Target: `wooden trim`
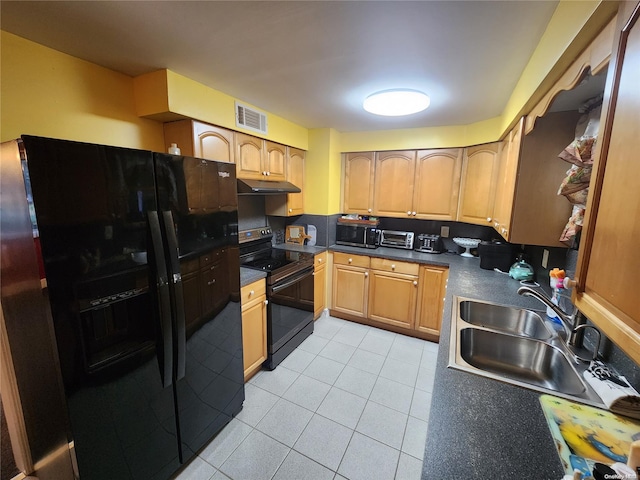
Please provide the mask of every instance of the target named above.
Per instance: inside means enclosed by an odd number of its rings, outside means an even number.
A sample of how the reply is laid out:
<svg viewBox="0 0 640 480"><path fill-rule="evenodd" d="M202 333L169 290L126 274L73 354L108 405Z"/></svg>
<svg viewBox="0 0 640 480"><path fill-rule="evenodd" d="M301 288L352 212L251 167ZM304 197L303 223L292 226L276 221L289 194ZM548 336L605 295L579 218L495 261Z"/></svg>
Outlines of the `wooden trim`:
<svg viewBox="0 0 640 480"><path fill-rule="evenodd" d="M532 107L526 117L525 128L525 134L529 133L533 130L537 118L544 116L555 99L560 92L573 89L580 83L589 69L591 69L591 75L601 72L608 64L613 46L614 29L616 22L615 18L608 22L608 23L592 42L586 48L547 91L533 108Z"/></svg>
<svg viewBox="0 0 640 480"><path fill-rule="evenodd" d="M352 315L329 308L329 314L334 317L343 319L393 332L438 343L439 341L439 335L435 335L410 329L400 327L387 323L380 322L369 318L364 318Z"/></svg>
<svg viewBox="0 0 640 480"><path fill-rule="evenodd" d="M34 467L31 456L28 437L23 415L15 371L14 372L13 363L10 346L8 341L3 308L0 311L0 350L1 354L0 369L0 392L2 399L2 403L6 417L7 424L16 466L24 474L28 474L34 471Z"/></svg>

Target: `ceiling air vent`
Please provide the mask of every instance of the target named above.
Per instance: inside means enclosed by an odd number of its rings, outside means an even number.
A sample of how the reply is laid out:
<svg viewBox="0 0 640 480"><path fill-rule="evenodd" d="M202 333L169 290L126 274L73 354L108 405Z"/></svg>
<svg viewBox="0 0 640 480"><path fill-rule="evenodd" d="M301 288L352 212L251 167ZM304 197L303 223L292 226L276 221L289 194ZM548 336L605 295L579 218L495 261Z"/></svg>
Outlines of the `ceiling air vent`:
<svg viewBox="0 0 640 480"><path fill-rule="evenodd" d="M260 133L267 134L267 115L247 106L237 102L235 103L236 113L236 125L240 127Z"/></svg>

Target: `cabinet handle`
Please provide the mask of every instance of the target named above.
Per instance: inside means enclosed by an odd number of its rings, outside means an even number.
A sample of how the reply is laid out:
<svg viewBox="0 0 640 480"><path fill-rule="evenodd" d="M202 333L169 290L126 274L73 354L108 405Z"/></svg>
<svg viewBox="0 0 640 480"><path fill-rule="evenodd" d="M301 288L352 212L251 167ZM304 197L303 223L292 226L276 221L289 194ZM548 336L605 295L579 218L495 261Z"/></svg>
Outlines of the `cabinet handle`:
<svg viewBox="0 0 640 480"><path fill-rule="evenodd" d="M418 285L418 282L417 281L413 281L413 285L416 286Z"/></svg>
<svg viewBox="0 0 640 480"><path fill-rule="evenodd" d="M266 176L269 176L270 174L270 173L268 170L266 173Z"/></svg>
<svg viewBox="0 0 640 480"><path fill-rule="evenodd" d="M349 258L348 261L348 263L352 263L352 258Z"/></svg>
<svg viewBox="0 0 640 480"><path fill-rule="evenodd" d="M370 207L368 210L368 213L371 213L372 211L372 210Z"/></svg>
<svg viewBox="0 0 640 480"><path fill-rule="evenodd" d="M364 274L365 277L368 277L369 275L368 271L367 273L366 271Z"/></svg>
<svg viewBox="0 0 640 480"><path fill-rule="evenodd" d="M249 293L249 296L253 296L255 292L253 291L255 290L251 290Z"/></svg>
<svg viewBox="0 0 640 480"><path fill-rule="evenodd" d="M412 214L412 216L416 216L417 212L413 211Z"/></svg>
<svg viewBox="0 0 640 480"><path fill-rule="evenodd" d="M263 171L262 174L264 176L266 176L266 171Z"/></svg>
<svg viewBox="0 0 640 480"><path fill-rule="evenodd" d="M292 212L292 208L289 208L288 212L289 211L290 214Z"/></svg>
<svg viewBox="0 0 640 480"><path fill-rule="evenodd" d="M487 222L491 222L492 218L491 217L487 217Z"/></svg>
<svg viewBox="0 0 640 480"><path fill-rule="evenodd" d="M320 263L322 263L322 258L319 258L318 261Z"/></svg>
<svg viewBox="0 0 640 480"><path fill-rule="evenodd" d="M212 280L208 282L207 281L207 285L211 286L212 285L217 281L214 279Z"/></svg>
<svg viewBox="0 0 640 480"><path fill-rule="evenodd" d="M269 301L268 300L264 300L264 305L268 305Z"/></svg>
<svg viewBox="0 0 640 480"><path fill-rule="evenodd" d="M391 267L392 270L395 270L396 266L395 264L392 264Z"/></svg>
<svg viewBox="0 0 640 480"><path fill-rule="evenodd" d="M407 215L410 216L411 216L411 211L407 211Z"/></svg>

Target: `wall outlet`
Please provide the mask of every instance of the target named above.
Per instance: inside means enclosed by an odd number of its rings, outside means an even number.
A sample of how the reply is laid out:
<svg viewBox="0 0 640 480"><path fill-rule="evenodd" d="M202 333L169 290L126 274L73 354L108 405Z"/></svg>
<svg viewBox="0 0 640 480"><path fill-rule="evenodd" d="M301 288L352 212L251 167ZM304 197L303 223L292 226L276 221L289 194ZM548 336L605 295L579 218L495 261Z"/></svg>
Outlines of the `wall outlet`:
<svg viewBox="0 0 640 480"><path fill-rule="evenodd" d="M441 237L446 238L450 237L449 236L449 226L441 226L441 234L440 232Z"/></svg>
<svg viewBox="0 0 640 480"><path fill-rule="evenodd" d="M549 250L545 249L543 251L542 262L542 266L545 270L547 267L549 255Z"/></svg>

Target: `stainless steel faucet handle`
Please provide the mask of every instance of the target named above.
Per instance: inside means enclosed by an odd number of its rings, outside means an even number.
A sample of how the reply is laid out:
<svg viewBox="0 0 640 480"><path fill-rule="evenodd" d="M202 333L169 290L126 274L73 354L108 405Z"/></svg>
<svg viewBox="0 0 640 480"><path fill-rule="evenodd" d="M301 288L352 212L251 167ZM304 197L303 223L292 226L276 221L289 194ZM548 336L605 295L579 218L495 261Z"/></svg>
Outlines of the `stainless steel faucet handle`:
<svg viewBox="0 0 640 480"><path fill-rule="evenodd" d="M581 356L577 353L577 349L572 351L576 358L584 362L590 362L597 359L598 354L601 347L602 335L599 329L592 325L586 324L582 324L573 328L571 337L568 342L569 346L575 346L574 336L580 331L584 329L591 328L596 332L597 332L598 340L595 346L592 354L592 358L585 358Z"/></svg>

